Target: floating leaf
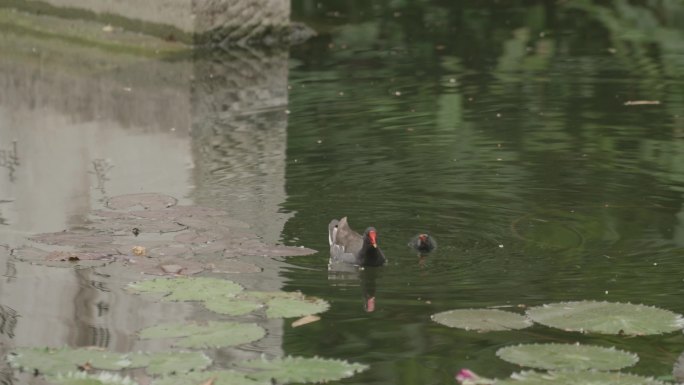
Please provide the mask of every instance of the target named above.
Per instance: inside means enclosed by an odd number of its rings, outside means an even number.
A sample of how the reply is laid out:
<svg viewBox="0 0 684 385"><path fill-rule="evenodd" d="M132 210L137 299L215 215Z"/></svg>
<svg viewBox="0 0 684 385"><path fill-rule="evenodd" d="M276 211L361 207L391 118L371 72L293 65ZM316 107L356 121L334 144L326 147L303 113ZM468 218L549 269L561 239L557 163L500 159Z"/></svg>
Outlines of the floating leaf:
<svg viewBox="0 0 684 385"><path fill-rule="evenodd" d="M312 297L303 297L301 298L275 298L268 301L267 306L266 315L270 318L281 318L297 317L324 312L329 308L329 304L324 300Z"/></svg>
<svg viewBox="0 0 684 385"><path fill-rule="evenodd" d="M253 369L259 369L260 371L248 374L249 377L259 380L265 380L276 379L278 383L322 382L333 381L352 376L356 373L366 370L369 366L356 363L350 363L340 360L319 358L288 357L269 360L262 358L245 362L241 365Z"/></svg>
<svg viewBox="0 0 684 385"><path fill-rule="evenodd" d="M221 371L196 372L180 375L166 376L152 381L152 385L201 385L213 379L213 385L270 385L272 381L259 381L248 378L245 374L230 370L225 370Z"/></svg>
<svg viewBox="0 0 684 385"><path fill-rule="evenodd" d="M188 277L190 278L156 279L134 283L128 286L133 290L140 292L165 293L170 293L163 299L171 301L201 301L216 297L231 297L243 290L242 286L229 280L205 277Z"/></svg>
<svg viewBox="0 0 684 385"><path fill-rule="evenodd" d="M104 266L116 260L120 255L113 250L104 252L68 251L48 251L33 247L24 247L13 250L13 255L19 260L48 266L61 267L75 267L79 268Z"/></svg>
<svg viewBox="0 0 684 385"><path fill-rule="evenodd" d="M44 244L65 246L86 247L96 247L111 244L114 240L113 236L99 233L88 232L62 231L61 232L47 233L39 234L29 237L30 240Z"/></svg>
<svg viewBox="0 0 684 385"><path fill-rule="evenodd" d="M481 332L490 331L515 330L525 328L532 325L532 322L525 317L519 314L495 309L456 309L435 314L431 316L431 320L450 327L481 331Z"/></svg>
<svg viewBox="0 0 684 385"><path fill-rule="evenodd" d="M212 363L211 359L201 352L160 352L156 353L134 353L129 355L131 362L130 367L134 368L139 367L146 367L147 374L158 375L177 373L187 373L204 369Z"/></svg>
<svg viewBox="0 0 684 385"><path fill-rule="evenodd" d="M570 385L584 384L599 385L664 385L666 384L653 378L643 377L627 373L613 372L587 371L570 371L548 372L523 371L519 373L515 373L508 379L495 381L495 385Z"/></svg>
<svg viewBox="0 0 684 385"><path fill-rule="evenodd" d="M526 344L501 348L496 353L499 358L518 365L551 370L555 369L584 370L594 369L599 370L618 370L636 364L638 356L632 353L604 347L574 344L560 344L551 343L547 344Z"/></svg>
<svg viewBox="0 0 684 385"><path fill-rule="evenodd" d="M146 210L153 210L162 209L174 206L177 204L177 199L167 195L155 193L139 193L135 194L129 194L116 196L109 199L106 204L107 207L114 210L125 210L137 207L141 207Z"/></svg>
<svg viewBox="0 0 684 385"><path fill-rule="evenodd" d="M294 328L302 326L311 323L319 321L321 319L319 316L313 315L307 315L293 322L291 325Z"/></svg>
<svg viewBox="0 0 684 385"><path fill-rule="evenodd" d="M13 367L22 368L27 371L32 371L36 370L41 373L48 374L66 373L74 371L87 363L94 368L106 370L118 370L129 367L131 362L122 354L92 349L79 349L63 348L59 349L43 348L18 348L8 355L8 360Z"/></svg>
<svg viewBox="0 0 684 385"><path fill-rule="evenodd" d="M223 297L215 297L205 301L204 304L206 308L217 313L235 316L247 314L263 306L261 303L246 299Z"/></svg>
<svg viewBox="0 0 684 385"><path fill-rule="evenodd" d="M568 331L591 332L609 334L644 335L666 333L681 329L684 325L682 316L667 310L649 306L624 303L619 303L588 301L555 303L531 308L527 310L527 316L538 323Z"/></svg>
<svg viewBox="0 0 684 385"><path fill-rule="evenodd" d="M172 323L159 325L145 329L140 332L140 337L144 339L167 338L179 338L176 344L177 346L189 348L213 348L233 346L251 342L261 339L265 334L264 329L254 323L218 322L209 322L205 324L191 323L186 324Z"/></svg>
<svg viewBox="0 0 684 385"><path fill-rule="evenodd" d="M71 372L64 374L59 374L50 378L51 381L63 385L137 385L137 383L128 377L122 377L117 374L105 372L94 374L89 374L85 372Z"/></svg>

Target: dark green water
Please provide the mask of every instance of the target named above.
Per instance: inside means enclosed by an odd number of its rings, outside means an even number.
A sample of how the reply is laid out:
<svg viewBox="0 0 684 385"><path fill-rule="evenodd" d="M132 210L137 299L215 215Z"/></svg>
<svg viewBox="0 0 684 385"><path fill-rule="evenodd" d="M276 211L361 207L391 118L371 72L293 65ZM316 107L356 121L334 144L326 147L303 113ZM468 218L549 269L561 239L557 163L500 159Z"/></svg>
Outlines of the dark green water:
<svg viewBox="0 0 684 385"><path fill-rule="evenodd" d="M538 326L523 331L478 333L446 328L429 320L431 314L448 309L496 306L531 306L563 300L628 301L653 305L684 313L684 44L684 5L678 2L606 2L600 6L587 1L558 4L550 1L468 2L427 1L317 2L294 1L293 18L308 23L320 32L318 37L291 50L286 186L288 198L282 210L295 213L285 226L284 240L322 250L316 256L291 259L287 288L329 299L333 305L320 322L286 332L284 347L288 354L333 357L371 364L371 370L342 382L352 384L450 384L457 369L466 367L488 377L507 376L517 369L494 356L498 347L533 342L580 342L617 347L639 353L641 360L630 372L656 376L667 375L684 346L682 333L631 338L569 333ZM357 274L327 274L327 223L346 214L357 231L373 224L379 230L381 246L391 261L387 266ZM421 262L405 243L419 231L430 231L439 242L439 249ZM370 314L364 311L364 293L376 294L376 310ZM630 106L629 101L659 102Z"/></svg>

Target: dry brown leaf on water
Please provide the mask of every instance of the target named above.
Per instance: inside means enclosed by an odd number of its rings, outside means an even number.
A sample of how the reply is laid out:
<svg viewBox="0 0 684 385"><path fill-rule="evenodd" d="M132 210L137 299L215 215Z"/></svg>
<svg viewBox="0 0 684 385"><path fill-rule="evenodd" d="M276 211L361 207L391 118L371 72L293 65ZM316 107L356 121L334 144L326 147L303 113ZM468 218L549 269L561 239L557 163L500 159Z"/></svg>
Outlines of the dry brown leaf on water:
<svg viewBox="0 0 684 385"><path fill-rule="evenodd" d="M626 106L643 105L659 105L661 101L657 100L629 100L631 101L627 101L623 104Z"/></svg>
<svg viewBox="0 0 684 385"><path fill-rule="evenodd" d="M134 246L132 249L133 254L136 256L145 256L146 254L146 248L142 246Z"/></svg>
<svg viewBox="0 0 684 385"><path fill-rule="evenodd" d="M307 315L297 320L292 323L292 327L298 327L311 323L318 321L322 318L316 315Z"/></svg>

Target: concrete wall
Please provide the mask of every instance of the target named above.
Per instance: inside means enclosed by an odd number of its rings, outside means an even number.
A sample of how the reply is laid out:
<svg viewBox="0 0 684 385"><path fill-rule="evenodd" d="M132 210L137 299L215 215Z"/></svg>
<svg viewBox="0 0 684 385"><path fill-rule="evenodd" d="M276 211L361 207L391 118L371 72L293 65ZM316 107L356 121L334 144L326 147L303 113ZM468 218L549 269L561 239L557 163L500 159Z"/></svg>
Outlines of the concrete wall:
<svg viewBox="0 0 684 385"><path fill-rule="evenodd" d="M279 41L286 41L290 26L290 0L161 0L149 1L127 0L29 0L25 1L1 0L0 4L26 10L39 11L44 14L57 14L62 17L92 20L96 19L104 24L109 24L156 35L162 38L175 39L200 43L219 43L230 45Z"/></svg>

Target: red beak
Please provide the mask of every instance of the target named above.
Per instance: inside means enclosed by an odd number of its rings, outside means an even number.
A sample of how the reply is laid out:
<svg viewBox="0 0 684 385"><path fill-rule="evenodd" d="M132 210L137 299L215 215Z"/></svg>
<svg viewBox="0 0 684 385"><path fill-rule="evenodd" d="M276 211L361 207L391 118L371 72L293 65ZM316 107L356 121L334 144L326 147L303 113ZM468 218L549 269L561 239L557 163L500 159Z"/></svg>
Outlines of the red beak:
<svg viewBox="0 0 684 385"><path fill-rule="evenodd" d="M370 241L372 246L375 248L377 248L377 238L376 240L377 235L375 231L371 231L368 233L368 237Z"/></svg>

